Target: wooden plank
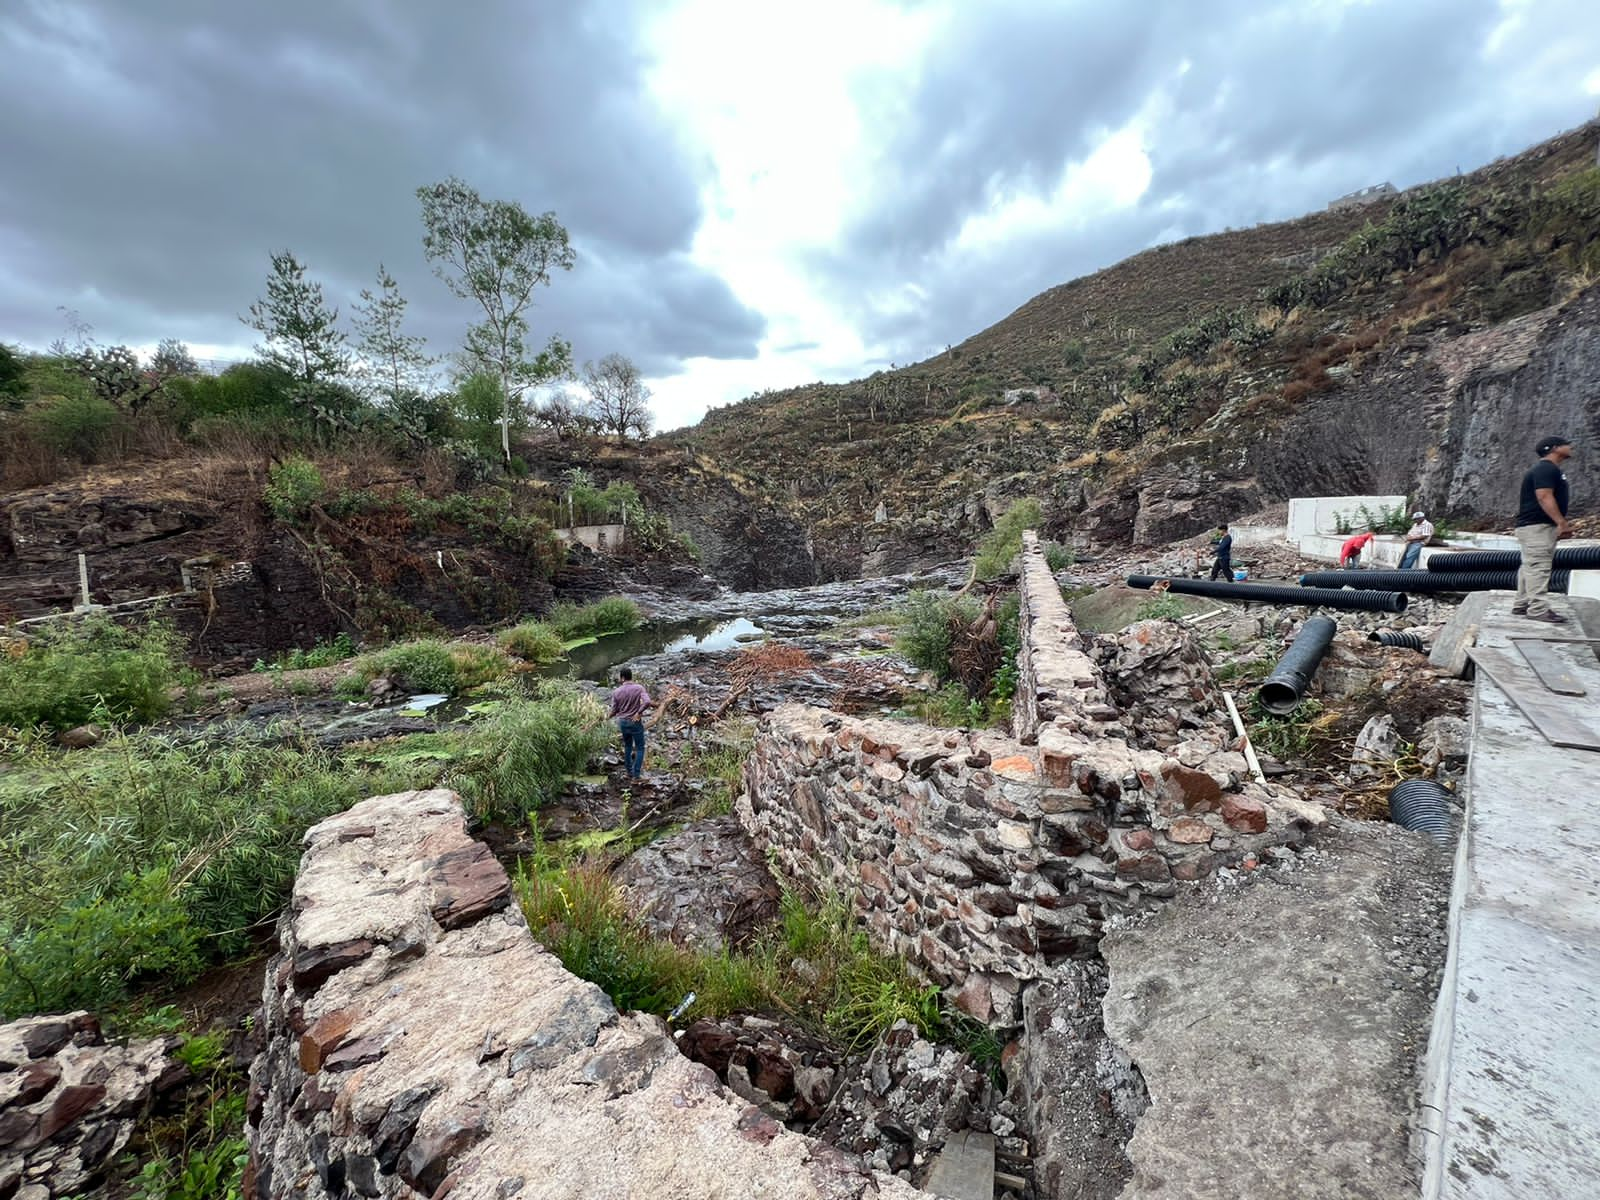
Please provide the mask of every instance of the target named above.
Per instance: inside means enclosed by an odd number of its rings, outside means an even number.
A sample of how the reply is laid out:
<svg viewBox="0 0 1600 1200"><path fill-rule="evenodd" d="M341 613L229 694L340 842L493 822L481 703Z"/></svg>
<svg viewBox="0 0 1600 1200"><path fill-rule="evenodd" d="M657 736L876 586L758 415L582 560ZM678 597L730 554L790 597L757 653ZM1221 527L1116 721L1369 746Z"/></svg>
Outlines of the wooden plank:
<svg viewBox="0 0 1600 1200"><path fill-rule="evenodd" d="M1505 651L1483 647L1473 647L1468 653L1477 666L1505 691L1519 709L1550 743L1557 746L1589 750L1600 750L1600 731L1578 714L1579 706L1551 694L1528 666Z"/></svg>
<svg viewBox="0 0 1600 1200"><path fill-rule="evenodd" d="M1540 639L1512 638L1512 642L1548 690L1561 695L1572 696L1584 696L1588 692L1578 680L1567 660L1558 654L1553 646Z"/></svg>
<svg viewBox="0 0 1600 1200"><path fill-rule="evenodd" d="M993 1200L995 1185L995 1140L993 1134L964 1130L951 1134L934 1160L922 1190L950 1200Z"/></svg>

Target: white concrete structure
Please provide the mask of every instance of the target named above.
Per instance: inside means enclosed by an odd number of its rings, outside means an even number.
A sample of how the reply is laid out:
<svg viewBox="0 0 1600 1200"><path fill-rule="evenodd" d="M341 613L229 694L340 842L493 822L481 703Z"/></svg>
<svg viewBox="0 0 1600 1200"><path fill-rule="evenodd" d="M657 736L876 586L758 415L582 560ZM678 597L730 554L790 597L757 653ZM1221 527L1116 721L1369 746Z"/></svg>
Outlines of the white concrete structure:
<svg viewBox="0 0 1600 1200"><path fill-rule="evenodd" d="M1449 952L1429 1048L1421 1137L1424 1200L1548 1200L1600 1196L1600 915L1600 811L1593 802L1600 752L1552 746L1503 689L1480 670L1477 677L1465 824L1458 847L1449 929ZM1600 712L1600 665L1589 645L1569 645L1557 651L1589 694L1551 699L1562 709L1594 719ZM1510 596L1496 596L1479 626L1477 643L1519 655L1509 639L1548 631L1509 615ZM1589 634L1600 633L1600 606L1588 600L1559 603L1569 615L1580 615Z"/></svg>
<svg viewBox="0 0 1600 1200"><path fill-rule="evenodd" d="M556 536L567 542L577 541L597 553L606 553L617 550L626 542L626 526L622 524L603 524L599 525L583 525L555 530Z"/></svg>
<svg viewBox="0 0 1600 1200"><path fill-rule="evenodd" d="M1405 507L1408 501L1405 495L1295 498L1288 501L1288 540L1295 542L1312 535L1337 535L1342 527L1352 530L1365 528L1366 518L1362 511L1375 516L1384 511Z"/></svg>

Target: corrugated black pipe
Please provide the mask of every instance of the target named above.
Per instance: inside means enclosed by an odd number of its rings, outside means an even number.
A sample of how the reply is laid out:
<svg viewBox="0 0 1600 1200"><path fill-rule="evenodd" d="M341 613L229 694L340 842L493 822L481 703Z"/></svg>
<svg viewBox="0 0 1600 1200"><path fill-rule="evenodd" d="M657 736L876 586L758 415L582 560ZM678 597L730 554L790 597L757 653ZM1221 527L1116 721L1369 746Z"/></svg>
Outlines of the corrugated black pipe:
<svg viewBox="0 0 1600 1200"><path fill-rule="evenodd" d="M1337 630L1336 622L1331 617L1317 616L1307 620L1293 642L1284 653L1271 673L1258 690L1258 699L1269 712L1282 715L1291 712L1300 702L1305 691L1327 651Z"/></svg>
<svg viewBox="0 0 1600 1200"><path fill-rule="evenodd" d="M1437 843L1448 846L1452 839L1452 820L1449 802L1453 798L1450 792L1432 780L1414 779L1401 781L1389 792L1388 801L1392 821L1407 829L1424 832Z"/></svg>
<svg viewBox="0 0 1600 1200"><path fill-rule="evenodd" d="M1425 566L1429 572L1452 573L1468 571L1517 571L1521 565L1520 550L1485 550L1454 552L1431 555ZM1555 568L1580 569L1600 569L1600 547L1557 548L1553 559Z"/></svg>
<svg viewBox="0 0 1600 1200"><path fill-rule="evenodd" d="M1456 572L1332 570L1308 573L1300 577L1301 585L1310 588L1348 588L1361 590L1394 591L1422 594L1495 590L1513 591L1517 590L1517 571ZM1549 590L1558 593L1566 593L1570 580L1570 570L1560 569L1552 573Z"/></svg>
<svg viewBox="0 0 1600 1200"><path fill-rule="evenodd" d="M1408 600L1403 593L1342 589L1323 589L1282 585L1250 584L1139 575L1129 575L1126 580L1127 586L1147 589L1164 582L1168 591L1176 594L1197 595L1219 599L1249 601L1285 606L1325 607L1349 611L1404 612Z"/></svg>
<svg viewBox="0 0 1600 1200"><path fill-rule="evenodd" d="M1385 646L1404 648L1427 653L1427 648L1420 635L1412 632L1393 630L1381 630L1369 633L1369 640Z"/></svg>

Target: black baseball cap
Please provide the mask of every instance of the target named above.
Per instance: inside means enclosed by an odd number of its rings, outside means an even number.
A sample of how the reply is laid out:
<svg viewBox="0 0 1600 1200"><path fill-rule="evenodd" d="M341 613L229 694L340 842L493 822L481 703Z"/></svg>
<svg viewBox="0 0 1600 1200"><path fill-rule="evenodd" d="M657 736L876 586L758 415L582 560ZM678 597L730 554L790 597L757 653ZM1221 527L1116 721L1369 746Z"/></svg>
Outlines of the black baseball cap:
<svg viewBox="0 0 1600 1200"><path fill-rule="evenodd" d="M1571 445L1571 439L1564 436L1553 435L1541 439L1536 448L1536 452L1539 457L1544 457L1557 447Z"/></svg>

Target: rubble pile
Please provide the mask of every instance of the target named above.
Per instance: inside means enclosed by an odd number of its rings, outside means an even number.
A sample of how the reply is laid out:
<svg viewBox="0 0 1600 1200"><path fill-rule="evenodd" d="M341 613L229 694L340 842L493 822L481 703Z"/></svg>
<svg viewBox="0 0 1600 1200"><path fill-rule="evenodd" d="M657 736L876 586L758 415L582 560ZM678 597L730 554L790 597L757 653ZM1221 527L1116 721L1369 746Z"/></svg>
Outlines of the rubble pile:
<svg viewBox="0 0 1600 1200"><path fill-rule="evenodd" d="M1091 642L1091 654L1107 680L1108 687L1137 746L1164 750L1198 731L1227 725L1229 721L1208 660L1186 627L1170 620L1139 621L1117 635L1098 637ZM1233 740L1230 726L1225 741Z"/></svg>
<svg viewBox="0 0 1600 1200"><path fill-rule="evenodd" d="M828 1043L768 1019L749 1015L716 1020L700 1019L678 1034L679 1049L689 1058L710 1067L735 1094L758 1106L764 1113L795 1129L806 1130L828 1111L846 1066L846 1055Z"/></svg>
<svg viewBox="0 0 1600 1200"><path fill-rule="evenodd" d="M81 1012L26 1018L0 1026L0 1195L21 1200L38 1200L79 1195L98 1184L155 1102L191 1078L187 1066L171 1057L182 1039L172 1036L108 1045L94 1016Z"/></svg>
<svg viewBox="0 0 1600 1200"><path fill-rule="evenodd" d="M781 890L767 867L763 853L730 815L701 821L647 844L628 857L612 876L630 912L648 931L691 948L713 951L742 944L778 914Z"/></svg>

